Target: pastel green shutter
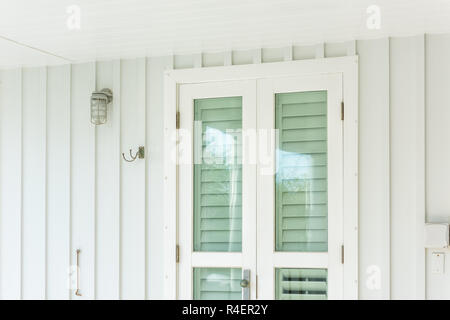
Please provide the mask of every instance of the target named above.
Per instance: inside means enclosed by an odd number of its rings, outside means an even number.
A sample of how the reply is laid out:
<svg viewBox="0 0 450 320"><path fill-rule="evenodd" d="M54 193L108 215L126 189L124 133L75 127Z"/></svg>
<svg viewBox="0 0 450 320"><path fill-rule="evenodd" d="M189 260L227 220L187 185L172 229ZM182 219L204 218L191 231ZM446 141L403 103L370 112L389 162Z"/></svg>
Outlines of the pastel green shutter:
<svg viewBox="0 0 450 320"><path fill-rule="evenodd" d="M195 300L240 300L242 296L240 284L242 270L239 268L194 268L194 289L193 295Z"/></svg>
<svg viewBox="0 0 450 320"><path fill-rule="evenodd" d="M194 251L242 252L242 166L241 162L242 152L242 97L227 97L223 98L199 99L194 101L194 118L195 122L194 137L194 149L198 155L195 160L194 169Z"/></svg>
<svg viewBox="0 0 450 320"><path fill-rule="evenodd" d="M275 195L276 203L275 207L276 215L276 251L326 252L328 239L327 176L327 91L315 91L313 92L300 92L276 94L276 127L279 131L279 139L277 149L277 167Z"/></svg>
<svg viewBox="0 0 450 320"><path fill-rule="evenodd" d="M275 296L277 300L323 300L327 299L327 269L303 269L281 268L276 270Z"/></svg>

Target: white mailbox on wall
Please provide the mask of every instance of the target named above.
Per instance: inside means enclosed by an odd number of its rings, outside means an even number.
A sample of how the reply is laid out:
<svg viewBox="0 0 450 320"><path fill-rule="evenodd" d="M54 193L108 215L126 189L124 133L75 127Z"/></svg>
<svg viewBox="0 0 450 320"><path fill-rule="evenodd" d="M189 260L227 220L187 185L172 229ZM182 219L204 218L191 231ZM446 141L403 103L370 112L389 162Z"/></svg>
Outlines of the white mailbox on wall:
<svg viewBox="0 0 450 320"><path fill-rule="evenodd" d="M425 248L447 248L449 245L449 223L426 223L425 226Z"/></svg>

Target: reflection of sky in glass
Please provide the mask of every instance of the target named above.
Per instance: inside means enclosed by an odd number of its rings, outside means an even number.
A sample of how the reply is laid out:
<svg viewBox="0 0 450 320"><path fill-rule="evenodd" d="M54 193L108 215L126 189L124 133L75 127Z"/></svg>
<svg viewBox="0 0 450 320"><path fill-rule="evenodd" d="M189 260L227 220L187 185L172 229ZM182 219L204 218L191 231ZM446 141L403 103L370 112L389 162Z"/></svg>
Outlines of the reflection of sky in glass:
<svg viewBox="0 0 450 320"><path fill-rule="evenodd" d="M228 209L230 222L230 229L228 241L228 251L233 251L232 244L240 241L238 237L238 232L233 232L240 229L241 222L238 215L237 206L240 205L237 198L240 194L238 184L241 182L239 178L240 168L237 164L239 163L236 158L238 154L237 150L238 146L237 140L238 140L241 134L241 130L235 131L225 132L212 127L206 127L203 136L205 148L203 151L202 163L219 165L221 169L228 169L229 179L229 188L223 192L229 195Z"/></svg>
<svg viewBox="0 0 450 320"><path fill-rule="evenodd" d="M309 190L309 183L308 179L312 179L313 172L314 160L310 154L302 154L294 152L290 152L278 149L276 150L277 157L277 168L276 183L279 184L283 183L288 190L292 192L296 192L300 191L304 192Z"/></svg>
<svg viewBox="0 0 450 320"><path fill-rule="evenodd" d="M326 108L326 104L319 106L304 101L308 97L298 94L298 105L293 104L291 97L278 105L276 128L280 130L278 145L276 152L276 175L275 179L276 187L275 193L276 203L276 251L311 252L322 252L327 250L327 192L327 149L326 116L322 113Z"/></svg>
<svg viewBox="0 0 450 320"><path fill-rule="evenodd" d="M227 299L240 299L241 295L241 289L240 284L242 269L238 268L194 268L194 299L206 299L211 300L220 299L222 300Z"/></svg>
<svg viewBox="0 0 450 320"><path fill-rule="evenodd" d="M203 140L205 147L203 151L203 163L210 164L236 164L238 163L236 158L238 154L238 150L237 149L238 145L237 141L242 131L224 132L215 128L210 127L206 127L203 136Z"/></svg>

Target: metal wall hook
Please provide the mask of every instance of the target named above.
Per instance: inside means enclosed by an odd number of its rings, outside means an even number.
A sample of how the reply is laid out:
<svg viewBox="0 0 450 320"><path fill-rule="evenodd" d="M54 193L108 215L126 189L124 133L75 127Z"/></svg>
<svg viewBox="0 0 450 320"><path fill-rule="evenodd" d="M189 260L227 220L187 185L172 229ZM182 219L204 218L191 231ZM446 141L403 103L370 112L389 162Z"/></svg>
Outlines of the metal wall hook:
<svg viewBox="0 0 450 320"><path fill-rule="evenodd" d="M131 148L129 151L130 155L131 159L132 160L130 160L126 158L124 153L122 153L122 155L123 159L127 162L134 162L137 158L142 159L144 159L145 155L145 148L142 146L140 146L138 150L134 156L133 157L132 150Z"/></svg>

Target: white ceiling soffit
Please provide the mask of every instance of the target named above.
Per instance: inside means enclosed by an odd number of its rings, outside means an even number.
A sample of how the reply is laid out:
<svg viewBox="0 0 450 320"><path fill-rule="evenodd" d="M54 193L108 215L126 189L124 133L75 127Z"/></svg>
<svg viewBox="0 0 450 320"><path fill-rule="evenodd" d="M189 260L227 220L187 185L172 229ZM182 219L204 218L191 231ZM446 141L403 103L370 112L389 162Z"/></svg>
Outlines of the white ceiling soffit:
<svg viewBox="0 0 450 320"><path fill-rule="evenodd" d="M32 66L53 65L64 64L70 62L65 59L57 57L53 55L36 49L23 46L11 41L7 41L0 38L0 69L15 67L20 66Z"/></svg>
<svg viewBox="0 0 450 320"><path fill-rule="evenodd" d="M0 66L51 64L107 59L231 50L344 41L360 39L450 32L450 0L214 0L0 0ZM76 8L80 9L80 29L76 28ZM381 12L377 21L377 7Z"/></svg>

